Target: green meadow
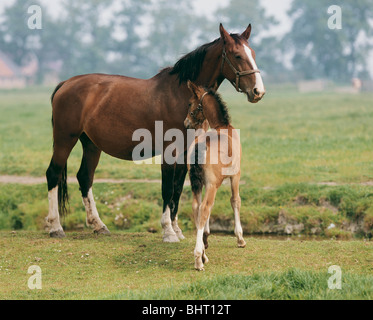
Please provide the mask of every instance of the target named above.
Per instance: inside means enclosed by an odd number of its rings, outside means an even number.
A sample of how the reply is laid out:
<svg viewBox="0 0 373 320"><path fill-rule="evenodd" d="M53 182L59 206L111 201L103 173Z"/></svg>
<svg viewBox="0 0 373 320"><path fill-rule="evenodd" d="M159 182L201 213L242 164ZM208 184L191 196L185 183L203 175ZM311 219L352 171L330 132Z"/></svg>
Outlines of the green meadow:
<svg viewBox="0 0 373 320"><path fill-rule="evenodd" d="M257 104L250 104L230 86L226 85L219 90L229 107L234 127L240 129L242 148L241 218L248 245L245 249L236 249L233 234L233 214L230 204L230 188L224 184L219 190L212 214L212 230L224 230L227 234L212 234L208 253L210 261L202 274L193 270L194 228L192 221L190 186L185 187L180 202L179 223L188 238L177 244L162 244L160 221L162 206L159 165L140 165L115 159L103 154L96 172L96 179L147 179L155 182L96 183L93 188L100 217L113 233L108 237L96 237L85 225L85 213L77 183L69 183L70 213L61 220L68 237L61 240L49 239L44 223L48 208L46 184L29 185L0 183L0 289L0 299L306 299L373 299L373 255L371 238L373 229L373 94L336 94L332 92L300 94L293 88L268 87L264 100ZM50 95L54 88L31 88L23 90L0 90L0 175L44 177L52 154L52 135ZM43 269L43 290L37 292L27 289L27 268L35 263ZM327 288L328 268L331 264L341 266L343 273L343 290L331 290ZM82 151L79 142L68 159L68 176L75 176L80 165Z"/></svg>

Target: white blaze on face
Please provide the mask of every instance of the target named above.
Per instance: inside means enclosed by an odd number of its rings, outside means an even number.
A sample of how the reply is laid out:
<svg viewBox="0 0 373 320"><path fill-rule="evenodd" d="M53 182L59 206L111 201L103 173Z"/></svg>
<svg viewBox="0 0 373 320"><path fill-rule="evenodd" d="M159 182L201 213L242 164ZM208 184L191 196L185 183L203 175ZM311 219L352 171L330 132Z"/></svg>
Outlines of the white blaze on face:
<svg viewBox="0 0 373 320"><path fill-rule="evenodd" d="M259 74L261 73L255 73L256 81L254 88L257 88L259 92L264 92L265 90L261 75ZM248 46L244 45L244 49L246 53L251 65L252 65L253 69L258 69L258 68L254 59L252 55L251 49Z"/></svg>

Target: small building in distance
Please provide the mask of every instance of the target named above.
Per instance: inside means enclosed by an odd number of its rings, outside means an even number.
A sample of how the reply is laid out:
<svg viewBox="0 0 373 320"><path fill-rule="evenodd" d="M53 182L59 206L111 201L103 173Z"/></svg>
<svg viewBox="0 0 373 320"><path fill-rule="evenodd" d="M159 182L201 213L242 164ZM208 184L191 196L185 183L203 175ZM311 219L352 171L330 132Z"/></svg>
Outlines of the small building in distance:
<svg viewBox="0 0 373 320"><path fill-rule="evenodd" d="M28 65L24 67L21 67L17 65L5 54L0 51L0 89L12 89L17 88L17 89L26 87L27 84L32 83L35 76L38 70L38 64L36 58L32 59Z"/></svg>

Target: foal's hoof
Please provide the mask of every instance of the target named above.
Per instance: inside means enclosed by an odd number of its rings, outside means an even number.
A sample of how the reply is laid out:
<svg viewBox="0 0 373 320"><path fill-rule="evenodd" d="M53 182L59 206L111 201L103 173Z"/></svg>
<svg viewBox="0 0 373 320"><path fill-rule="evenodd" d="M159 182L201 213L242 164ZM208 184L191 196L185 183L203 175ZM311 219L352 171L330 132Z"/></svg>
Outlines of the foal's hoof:
<svg viewBox="0 0 373 320"><path fill-rule="evenodd" d="M246 246L246 242L243 240L239 241L238 240L237 246L238 244L238 248L245 248Z"/></svg>
<svg viewBox="0 0 373 320"><path fill-rule="evenodd" d="M66 236L63 230L58 230L56 231L50 232L50 237L53 238L65 238Z"/></svg>
<svg viewBox="0 0 373 320"><path fill-rule="evenodd" d="M98 235L109 235L111 234L107 227L105 226L102 227L102 228L98 230L94 230L94 233Z"/></svg>
<svg viewBox="0 0 373 320"><path fill-rule="evenodd" d="M170 243L175 243L180 241L177 235L175 234L171 234L169 235L164 235L163 238L163 242Z"/></svg>

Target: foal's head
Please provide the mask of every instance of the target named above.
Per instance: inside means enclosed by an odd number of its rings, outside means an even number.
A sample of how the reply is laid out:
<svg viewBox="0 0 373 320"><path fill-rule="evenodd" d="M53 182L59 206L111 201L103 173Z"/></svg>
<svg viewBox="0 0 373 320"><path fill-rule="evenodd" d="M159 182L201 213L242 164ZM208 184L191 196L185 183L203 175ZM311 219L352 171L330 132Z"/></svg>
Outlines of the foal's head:
<svg viewBox="0 0 373 320"><path fill-rule="evenodd" d="M205 116L203 110L203 106L202 104L205 97L208 93L205 89L201 87L196 85L190 81L188 81L187 85L192 94L189 100L189 104L188 113L186 118L184 122L184 126L188 129L199 129L203 128L207 130L208 124Z"/></svg>
<svg viewBox="0 0 373 320"><path fill-rule="evenodd" d="M192 94L189 103L189 107L187 116L184 122L185 127L188 129L203 129L207 131L209 125L213 128L221 127L230 125L230 118L227 107L221 98L220 95L212 90L207 90L200 86L195 85L192 81L187 82L188 87Z"/></svg>

